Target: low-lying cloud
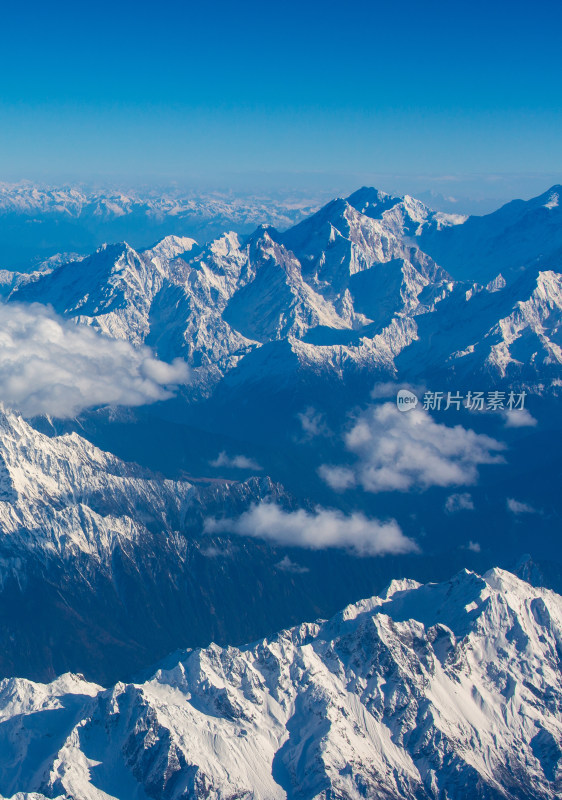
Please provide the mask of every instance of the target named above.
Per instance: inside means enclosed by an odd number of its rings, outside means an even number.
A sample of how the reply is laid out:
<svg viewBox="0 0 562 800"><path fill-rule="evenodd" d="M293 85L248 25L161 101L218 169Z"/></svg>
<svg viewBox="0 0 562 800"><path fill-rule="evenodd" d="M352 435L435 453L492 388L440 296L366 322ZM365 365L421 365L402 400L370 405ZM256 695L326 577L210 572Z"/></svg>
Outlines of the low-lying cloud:
<svg viewBox="0 0 562 800"><path fill-rule="evenodd" d="M508 410L504 413L505 427L512 428L529 427L533 427L537 426L538 422L530 413L527 409L514 409L512 410Z"/></svg>
<svg viewBox="0 0 562 800"><path fill-rule="evenodd" d="M450 495L445 502L445 510L449 513L453 514L462 511L470 511L474 510L474 503L472 497L469 493L456 493Z"/></svg>
<svg viewBox="0 0 562 800"><path fill-rule="evenodd" d="M136 406L167 399L173 395L172 387L189 382L189 370L185 362L177 358L171 365L155 359L149 347L136 348L125 341L111 339L87 326L77 325L58 316L49 307L39 304L0 304L0 403L28 417L44 414L61 418L73 417L88 408L106 405Z"/></svg>
<svg viewBox="0 0 562 800"><path fill-rule="evenodd" d="M236 519L207 519L204 530L208 533L229 532L244 536L265 540L278 545L316 550L328 548L344 548L362 556L376 556L388 554L402 554L419 551L416 543L404 535L395 519L382 522L358 512L346 515L339 511L317 507L313 513L302 509L291 511L285 510L275 502L263 501L254 505Z"/></svg>
<svg viewBox="0 0 562 800"><path fill-rule="evenodd" d="M303 566L293 561L286 555L279 562L274 565L279 570L290 573L295 574L305 574L309 572L309 568Z"/></svg>
<svg viewBox="0 0 562 800"><path fill-rule="evenodd" d="M330 431L323 414L309 406L304 411L296 414L301 426L306 440L321 436L330 436Z"/></svg>
<svg viewBox="0 0 562 800"><path fill-rule="evenodd" d="M506 503L508 510L515 515L528 514L534 514L538 511L532 506L524 502L519 501L513 498L507 498Z"/></svg>
<svg viewBox="0 0 562 800"><path fill-rule="evenodd" d="M210 461L209 465L215 468L223 467L259 471L263 469L261 465L253 459L247 456L239 454L240 455L229 456L225 451L221 451L216 459Z"/></svg>
<svg viewBox="0 0 562 800"><path fill-rule="evenodd" d="M336 491L358 486L369 492L406 491L417 488L426 489L432 486L444 487L477 483L479 465L504 462L500 453L505 446L494 439L458 425L451 427L435 422L429 414L420 408L402 414L392 402L371 407L358 418L345 438L346 449L357 457L354 465L322 465L319 470L321 477Z"/></svg>

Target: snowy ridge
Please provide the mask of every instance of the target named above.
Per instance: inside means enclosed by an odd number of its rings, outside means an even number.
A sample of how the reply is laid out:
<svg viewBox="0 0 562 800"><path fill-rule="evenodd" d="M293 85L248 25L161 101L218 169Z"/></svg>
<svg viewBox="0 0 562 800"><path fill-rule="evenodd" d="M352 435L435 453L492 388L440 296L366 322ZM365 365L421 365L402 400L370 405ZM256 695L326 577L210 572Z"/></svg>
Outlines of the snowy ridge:
<svg viewBox="0 0 562 800"><path fill-rule="evenodd" d="M262 492L275 491L273 484L266 478L239 484L218 480L211 486L196 487L187 481L165 479L133 463L124 462L112 454L101 450L76 433L50 437L36 430L18 415L4 411L0 415L0 523L2 551L12 553L10 561L0 559L0 585L4 582L6 572L22 563L14 556L34 553L62 560L70 573L76 569L79 558L98 569L111 568L111 557L116 547L135 548L139 559L152 534L165 537L170 546L186 549L184 534L197 525L205 508L226 501L258 499Z"/></svg>
<svg viewBox="0 0 562 800"><path fill-rule="evenodd" d="M0 524L3 536L8 537L12 548L31 549L33 545L58 554L66 559L77 556L78 551L103 562L109 558L116 541L137 539L146 529L179 530L186 506L194 490L190 483L157 479L135 465L126 464L111 454L103 452L75 433L51 438L35 430L20 417L13 414L2 414L0 418Z"/></svg>
<svg viewBox="0 0 562 800"><path fill-rule="evenodd" d="M540 371L558 369L562 363L557 315L561 299L557 268L537 271L535 262L508 281L498 268L485 282L455 280L419 247L435 238L470 224L438 215L411 197L395 198L365 187L346 199L335 200L282 234L266 224L245 237L231 231L201 247L190 237L167 236L149 250L138 252L126 244L103 246L85 260L46 264L33 274L1 273L0 282L9 301L51 303L57 312L82 324L93 325L111 337L149 346L166 362L180 356L190 363L194 380L185 393L194 400L210 396L227 375L233 386L273 379L262 367L268 362L284 384L310 372L327 380L340 379L348 372L408 379L423 365L437 370L485 375L494 380L524 381L541 386L555 385L555 376L545 384ZM558 213L551 201L517 211L518 217ZM255 355L262 346L268 349L262 358Z"/></svg>
<svg viewBox="0 0 562 800"><path fill-rule="evenodd" d="M421 248L430 254L458 280L476 280L485 284L501 272L505 278L516 279L522 268L532 265L541 269L557 268L562 250L562 208L558 202L562 190L560 186L553 186L545 193L528 201L514 200L492 213L484 216L471 216L463 224L438 230L429 226L422 230L419 243Z"/></svg>
<svg viewBox="0 0 562 800"><path fill-rule="evenodd" d="M6 797L20 791L87 800L115 798L197 798L274 800L299 797L350 800L361 797L417 800L447 797L452 800L556 798L562 789L562 683L561 676L562 598L547 590L533 588L505 571L495 569L480 577L465 570L444 584L420 585L413 581L395 581L383 596L352 605L326 623L303 624L245 648L211 646L183 654L175 664L158 670L148 682L118 685L108 691L69 674L46 686L14 678L0 683L0 740L6 766L0 766L0 789ZM47 718L55 735L51 741L40 738Z"/></svg>
<svg viewBox="0 0 562 800"><path fill-rule="evenodd" d="M296 199L276 200L272 197L246 196L233 196L219 192L203 194L175 192L162 194L155 192L144 193L140 191L116 192L75 188L38 187L24 183L14 184L0 182L0 214L16 214L28 216L58 216L69 218L82 218L97 217L103 219L118 218L134 214L142 214L149 218L192 216L203 219L217 217L230 218L232 222L258 224L267 218L274 224L290 224L310 210L310 204Z"/></svg>

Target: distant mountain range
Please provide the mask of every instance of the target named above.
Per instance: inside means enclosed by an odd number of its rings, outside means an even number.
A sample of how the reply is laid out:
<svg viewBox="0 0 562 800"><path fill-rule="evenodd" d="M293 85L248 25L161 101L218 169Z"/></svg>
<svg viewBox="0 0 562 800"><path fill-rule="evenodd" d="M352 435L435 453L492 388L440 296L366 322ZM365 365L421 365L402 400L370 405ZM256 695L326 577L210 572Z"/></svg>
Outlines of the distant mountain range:
<svg viewBox="0 0 562 800"><path fill-rule="evenodd" d="M42 187L27 183L19 184L0 183L0 268L30 269L39 261L59 252L86 254L105 242L126 240L136 247L145 248L158 239L171 234L190 235L203 242L214 238L224 231L233 229L241 233L249 233L260 223L267 222L280 227L288 227L304 217L321 203L303 197L298 192L266 195L184 192L177 190L163 194L156 191L110 191L71 187L65 188Z"/></svg>

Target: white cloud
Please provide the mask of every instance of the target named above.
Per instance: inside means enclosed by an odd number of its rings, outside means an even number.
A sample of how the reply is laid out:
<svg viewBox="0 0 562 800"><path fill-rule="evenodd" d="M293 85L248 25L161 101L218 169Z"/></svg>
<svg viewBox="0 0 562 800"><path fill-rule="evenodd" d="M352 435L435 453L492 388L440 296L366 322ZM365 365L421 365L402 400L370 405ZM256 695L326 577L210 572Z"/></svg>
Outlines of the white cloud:
<svg viewBox="0 0 562 800"><path fill-rule="evenodd" d="M44 414L62 418L74 416L87 408L105 405L135 406L166 399L172 396L171 387L189 382L188 366L178 358L171 365L158 361L148 347L134 348L129 342L107 338L92 328L61 319L49 308L40 304L14 304L0 304L0 403L29 417Z"/></svg>
<svg viewBox="0 0 562 800"><path fill-rule="evenodd" d="M505 423L505 427L511 428L528 427L533 427L537 425L537 421L530 413L527 409L515 409L505 411L504 415Z"/></svg>
<svg viewBox="0 0 562 800"><path fill-rule="evenodd" d="M469 551L477 553L481 552L481 545L477 542L470 540L465 548L469 550Z"/></svg>
<svg viewBox="0 0 562 800"><path fill-rule="evenodd" d="M201 555L207 558L227 558L232 557L237 550L237 548L233 547L229 542L224 546L219 546L212 544L205 547L200 550Z"/></svg>
<svg viewBox="0 0 562 800"><path fill-rule="evenodd" d="M526 503L518 501L512 498L508 498L506 502L508 510L512 513L516 515L525 514L530 514L537 513L537 510L530 505Z"/></svg>
<svg viewBox="0 0 562 800"><path fill-rule="evenodd" d="M341 466L337 466L321 465L318 470L320 477L333 489L337 491L343 491L352 487L356 484L356 479L354 471L349 468Z"/></svg>
<svg viewBox="0 0 562 800"><path fill-rule="evenodd" d="M395 400L399 390L404 389L408 390L415 394L418 397L422 397L425 391L425 387L417 384L402 383L391 382L378 382L371 391L371 398L378 400L390 399Z"/></svg>
<svg viewBox="0 0 562 800"><path fill-rule="evenodd" d="M209 461L210 465L215 468L224 467L251 470L261 470L264 468L253 459L244 455L228 456L225 451L221 451L216 459Z"/></svg>
<svg viewBox="0 0 562 800"><path fill-rule="evenodd" d="M358 555L367 556L416 552L418 548L415 542L405 536L395 520L381 522L357 512L348 516L337 510L318 508L313 513L303 510L287 511L274 502L262 501L235 519L208 519L205 523L205 531L209 533L232 532L239 535L262 539L278 545L311 549L340 548L350 549Z"/></svg>
<svg viewBox="0 0 562 800"><path fill-rule="evenodd" d="M309 568L303 566L293 561L286 555L286 556L274 565L279 570L294 574L304 574L310 572Z"/></svg>
<svg viewBox="0 0 562 800"><path fill-rule="evenodd" d="M468 485L477 482L479 465L504 462L502 456L498 454L505 446L488 436L466 429L459 425L452 427L437 423L423 409L415 409L406 414L400 413L392 402L381 405L372 406L359 417L345 437L346 447L358 457L353 469L356 483L369 492L399 491L436 486ZM327 482L337 483L338 476L333 465L322 465L322 475ZM350 476L344 473L344 477L352 486Z"/></svg>
<svg viewBox="0 0 562 800"><path fill-rule="evenodd" d="M325 436L329 435L329 429L325 420L324 415L319 412L312 407L307 407L304 412L299 412L297 415L304 433L307 439L314 438L320 436Z"/></svg>
<svg viewBox="0 0 562 800"><path fill-rule="evenodd" d="M456 513L463 510L474 510L474 503L470 494L468 493L456 493L458 494L453 494L448 497L445 504L445 510L449 513Z"/></svg>

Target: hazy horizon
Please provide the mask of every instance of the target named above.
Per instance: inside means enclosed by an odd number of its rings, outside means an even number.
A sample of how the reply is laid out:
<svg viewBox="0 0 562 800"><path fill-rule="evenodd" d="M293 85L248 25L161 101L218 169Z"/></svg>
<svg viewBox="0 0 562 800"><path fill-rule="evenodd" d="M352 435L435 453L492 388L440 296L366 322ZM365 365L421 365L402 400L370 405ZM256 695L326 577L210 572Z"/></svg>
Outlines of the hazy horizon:
<svg viewBox="0 0 562 800"><path fill-rule="evenodd" d="M317 1L264 6L251 0L234 5L220 1L212 6L167 1L156 10L127 2L116 5L103 1L90 9L61 1L55 8L36 3L5 9L2 37L4 68L0 83L0 180L60 183L95 182L120 184L187 185L195 190L288 191L342 195L366 184L397 194L431 192L454 198L460 212L486 213L511 198L530 198L562 180L561 122L558 45L562 7L554 0L532 7L522 1L494 6L479 1L446 6L434 0L422 4L409 0L399 5L359 1L351 13Z"/></svg>
<svg viewBox="0 0 562 800"><path fill-rule="evenodd" d="M35 176L31 175L11 176L0 174L0 185L7 187L33 186L43 189L66 189L75 188L85 191L144 193L148 195L196 195L253 196L268 199L294 197L295 201L309 204L322 203L334 197L346 196L363 186L371 186L392 195L411 194L435 209L464 214L487 214L514 199L526 200L543 193L555 184L562 183L562 174L552 173L532 175L521 174L469 175L400 175L368 173L345 174L297 172L293 173L253 172L249 173L228 173L221 176L136 176Z"/></svg>

